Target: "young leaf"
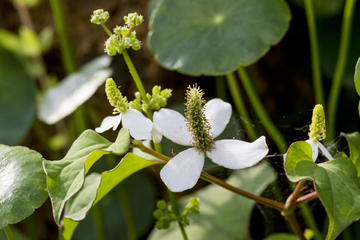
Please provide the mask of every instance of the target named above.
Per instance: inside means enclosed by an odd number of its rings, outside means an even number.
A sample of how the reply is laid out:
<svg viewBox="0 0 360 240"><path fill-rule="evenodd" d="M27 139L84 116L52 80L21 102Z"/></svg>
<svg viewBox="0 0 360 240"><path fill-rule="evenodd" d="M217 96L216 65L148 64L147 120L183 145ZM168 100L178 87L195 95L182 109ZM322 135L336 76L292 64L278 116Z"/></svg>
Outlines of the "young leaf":
<svg viewBox="0 0 360 240"><path fill-rule="evenodd" d="M222 1L194 0L164 0L157 4L157 8L152 13L150 23L149 46L157 61L166 68L191 75L221 75L233 71L240 65L248 65L254 63L268 51L271 45L277 44L284 35L288 28L291 15L289 8L286 2L282 0L228 0Z"/></svg>
<svg viewBox="0 0 360 240"><path fill-rule="evenodd" d="M63 224L63 236L65 240L70 240L75 229L78 223L77 222L83 220L90 209L93 206L98 202L119 183L134 173L142 169L152 165L162 163L161 161L152 161L146 160L132 153L128 153L114 169L101 174L92 174L87 177L84 186L67 204L64 215Z"/></svg>
<svg viewBox="0 0 360 240"><path fill-rule="evenodd" d="M209 186L194 193L180 200L178 204L182 205L181 210L189 202L189 198L196 197L200 199L200 215L189 215L190 225L185 228L189 239L225 240L236 239L249 239L248 232L251 213L254 206L255 202L243 197L239 196L220 187L215 185L209 185ZM270 165L264 163L250 168L234 171L227 181L229 184L257 195L261 194L268 184L272 182L276 179L276 175ZM149 238L149 240L183 239L180 230L177 224L171 224L170 228L166 231L154 229Z"/></svg>
<svg viewBox="0 0 360 240"><path fill-rule="evenodd" d="M42 168L42 161L44 160L41 155L37 152L24 147L9 147L4 145L0 145L0 217L0 229L3 228L9 224L13 224L21 221L31 215L35 209L41 206L47 198L46 183L45 173Z"/></svg>
<svg viewBox="0 0 360 240"><path fill-rule="evenodd" d="M335 239L344 228L360 218L360 181L357 175L356 167L353 162L343 155L330 161L319 164L312 163L312 150L309 144L305 142L295 142L290 147L286 156L285 167L286 174L291 181L298 181L303 178L307 178L314 181L315 189L327 212L329 219L329 224L328 233L326 239Z"/></svg>
<svg viewBox="0 0 360 240"><path fill-rule="evenodd" d="M89 130L85 131L73 144L69 151L62 160L54 161L44 161L43 165L47 178L47 186L52 205L55 222L60 226L60 217L63 209L66 202L80 190L84 183L85 175L93 164L104 155L112 153L120 155L126 153L127 150L130 143L130 137L127 129L121 129L116 140L113 144L93 131Z"/></svg>

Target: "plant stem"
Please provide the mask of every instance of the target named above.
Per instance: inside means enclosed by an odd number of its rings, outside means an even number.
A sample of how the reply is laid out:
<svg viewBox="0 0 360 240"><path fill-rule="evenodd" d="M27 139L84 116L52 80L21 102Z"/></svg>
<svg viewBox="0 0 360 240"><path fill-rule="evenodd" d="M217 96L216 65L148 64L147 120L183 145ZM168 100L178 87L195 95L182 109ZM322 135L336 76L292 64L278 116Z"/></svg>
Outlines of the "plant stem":
<svg viewBox="0 0 360 240"><path fill-rule="evenodd" d="M203 171L202 170L201 176L200 178L208 182L215 184L224 188L239 195L255 201L264 205L268 206L277 210L281 212L284 210L285 206L283 203L281 203L259 196L253 194L240 189L233 186Z"/></svg>
<svg viewBox="0 0 360 240"><path fill-rule="evenodd" d="M302 216L303 216L307 226L314 232L314 238L317 240L323 240L324 238L316 223L314 218L312 212L309 207L306 203L304 203L299 205L299 209L301 210Z"/></svg>
<svg viewBox="0 0 360 240"><path fill-rule="evenodd" d="M69 74L75 71L75 65L73 61L72 53L68 39L65 26L62 8L61 9L61 4L59 0L50 0L50 5L53 13L55 24L57 28L60 40L60 44L61 50L62 59L65 69L66 73Z"/></svg>
<svg viewBox="0 0 360 240"><path fill-rule="evenodd" d="M315 95L316 103L324 105L325 101L324 98L322 82L322 78L320 62L318 43L317 36L316 23L313 5L313 1L311 0L304 0L305 7L309 33L311 52L312 66L312 70L314 86Z"/></svg>
<svg viewBox="0 0 360 240"><path fill-rule="evenodd" d="M8 240L15 240L15 239L13 235L9 225L8 224L5 228L4 226L4 230Z"/></svg>
<svg viewBox="0 0 360 240"><path fill-rule="evenodd" d="M230 74L226 74L226 78L229 90L231 94L236 108L243 120L243 125L246 130L249 137L250 141L255 141L257 138L257 134L254 128L248 113L245 105L243 101L240 89L238 85L235 77L233 73L228 73Z"/></svg>
<svg viewBox="0 0 360 240"><path fill-rule="evenodd" d="M239 66L238 69L239 76L248 95L251 103L256 113L262 122L266 130L275 143L280 152L281 153L285 153L287 150L287 146L286 142L279 131L276 127L272 122L266 111L263 106L258 96L257 95L255 90L248 75L243 67Z"/></svg>
<svg viewBox="0 0 360 240"><path fill-rule="evenodd" d="M341 34L340 44L338 57L332 84L329 97L328 104L328 111L327 134L327 138L330 142L334 138L335 134L336 113L337 111L338 102L341 86L342 81L344 74L348 56L350 41L351 29L356 0L347 0L345 4Z"/></svg>
<svg viewBox="0 0 360 240"><path fill-rule="evenodd" d="M146 92L138 74L128 54L126 50L124 49L122 52L122 54L128 67L130 72L137 87L140 93L142 98L145 103L149 103L149 101L147 97L146 96Z"/></svg>
<svg viewBox="0 0 360 240"><path fill-rule="evenodd" d="M303 234L303 232L295 217L293 213L287 216L285 216L286 218L289 222L293 229L295 233L299 238L299 239L304 240L306 240Z"/></svg>

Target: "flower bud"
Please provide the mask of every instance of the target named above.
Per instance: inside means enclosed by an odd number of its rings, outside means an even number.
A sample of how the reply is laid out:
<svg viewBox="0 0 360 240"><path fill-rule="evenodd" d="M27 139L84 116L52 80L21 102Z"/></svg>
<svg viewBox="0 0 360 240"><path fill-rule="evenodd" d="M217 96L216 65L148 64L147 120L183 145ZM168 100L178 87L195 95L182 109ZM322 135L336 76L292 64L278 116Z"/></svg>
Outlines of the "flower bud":
<svg viewBox="0 0 360 240"><path fill-rule="evenodd" d="M109 14L106 10L105 13L103 9L99 9L94 11L93 10L93 15L92 15L90 20L92 23L100 25L105 23L109 17Z"/></svg>
<svg viewBox="0 0 360 240"><path fill-rule="evenodd" d="M317 141L325 139L326 135L326 130L325 115L323 107L321 104L317 104L313 109L312 122L310 126L309 137L312 140L316 142Z"/></svg>
<svg viewBox="0 0 360 240"><path fill-rule="evenodd" d="M161 91L161 95L166 98L168 99L169 98L172 96L172 90L170 89L165 89Z"/></svg>

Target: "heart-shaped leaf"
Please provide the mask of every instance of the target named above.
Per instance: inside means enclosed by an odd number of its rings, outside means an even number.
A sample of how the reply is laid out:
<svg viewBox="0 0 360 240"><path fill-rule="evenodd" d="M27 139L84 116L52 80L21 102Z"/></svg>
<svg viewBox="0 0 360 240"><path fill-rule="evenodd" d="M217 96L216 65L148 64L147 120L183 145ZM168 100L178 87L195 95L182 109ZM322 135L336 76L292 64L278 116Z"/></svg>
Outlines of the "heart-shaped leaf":
<svg viewBox="0 0 360 240"><path fill-rule="evenodd" d="M319 164L312 163L312 150L309 144L305 142L295 142L290 147L286 156L285 167L286 174L291 181L298 181L304 178L310 179L314 181L315 189L327 212L329 219L329 224L328 233L326 239L335 239L341 231L353 222L360 218L360 183L354 163L343 154L331 161Z"/></svg>
<svg viewBox="0 0 360 240"><path fill-rule="evenodd" d="M47 186L52 205L55 222L60 226L60 217L63 209L66 202L80 190L84 183L85 175L94 163L104 155L112 153L120 155L127 152L130 142L130 137L127 129L121 129L115 142L113 144L90 129L86 131L75 141L66 155L62 160L56 161L44 161L43 164L44 170L47 176Z"/></svg>
<svg viewBox="0 0 360 240"><path fill-rule="evenodd" d="M0 143L8 145L15 145L19 143L29 129L34 118L35 106L35 97L36 91L34 83L21 64L12 54L0 48L0 124Z"/></svg>
<svg viewBox="0 0 360 240"><path fill-rule="evenodd" d="M284 35L288 28L291 15L289 8L286 2L282 0L210 0L181 0L165 0L159 2L151 17L150 24L150 30L148 40L150 49L155 55L157 61L166 68L190 75L221 75L233 71L240 65L248 65L254 63L268 51L271 45L277 44Z"/></svg>
<svg viewBox="0 0 360 240"><path fill-rule="evenodd" d="M84 186L73 198L69 200L66 206L63 222L63 236L65 240L70 240L79 220L82 221L86 216L91 207L101 200L106 194L122 181L134 173L142 169L152 165L162 163L161 161L152 161L146 160L132 153L128 153L114 169L101 174L95 174L89 175L86 179Z"/></svg>
<svg viewBox="0 0 360 240"><path fill-rule="evenodd" d="M13 224L21 221L31 215L35 209L41 206L47 198L46 183L46 179L45 174L42 168L42 161L44 160L41 155L37 152L24 147L11 147L3 145L0 145L0 224L0 229L3 228L9 224Z"/></svg>
<svg viewBox="0 0 360 240"><path fill-rule="evenodd" d="M178 202L183 208L188 202L190 197L195 197L200 199L200 215L189 215L190 225L185 228L189 239L208 240L250 239L248 234L250 218L255 202L246 198L239 196L220 187L215 185L211 185L194 193L189 197L185 197ZM269 165L264 163L250 168L235 171L229 178L227 182L232 185L239 188L257 195L261 194L268 184L272 183L276 178L276 174ZM173 223L167 231L154 229L148 240L183 239L178 226Z"/></svg>
<svg viewBox="0 0 360 240"><path fill-rule="evenodd" d="M99 86L111 75L112 71L109 67L111 60L110 56L104 55L93 60L85 65L78 71L70 75L64 79L56 86L45 92L44 96L40 102L38 108L38 118L48 124L53 124L70 114L93 95Z"/></svg>

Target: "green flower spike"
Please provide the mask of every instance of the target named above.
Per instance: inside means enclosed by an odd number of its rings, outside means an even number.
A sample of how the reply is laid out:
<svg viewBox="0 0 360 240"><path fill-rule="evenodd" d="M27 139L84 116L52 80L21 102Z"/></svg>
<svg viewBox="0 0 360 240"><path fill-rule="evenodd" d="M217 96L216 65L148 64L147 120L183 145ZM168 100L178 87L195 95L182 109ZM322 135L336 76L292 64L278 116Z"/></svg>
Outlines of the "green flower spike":
<svg viewBox="0 0 360 240"><path fill-rule="evenodd" d="M95 24L101 25L105 23L109 17L109 13L108 12L103 10L104 9L99 9L94 11L93 10L93 15L91 17L90 21Z"/></svg>
<svg viewBox="0 0 360 240"><path fill-rule="evenodd" d="M211 127L208 121L205 116L205 108L203 108L205 101L202 97L204 93L196 84L192 87L189 86L186 95L186 99L187 99L185 115L187 123L188 130L191 134L193 139L192 145L200 151L205 152L210 150L214 144L213 135L211 131Z"/></svg>
<svg viewBox="0 0 360 240"><path fill-rule="evenodd" d="M106 81L105 90L109 102L114 108L113 114L124 113L127 111L129 103L128 102L126 97L123 97L120 91L117 87L113 79L112 78L108 78Z"/></svg>
<svg viewBox="0 0 360 240"><path fill-rule="evenodd" d="M322 140L326 138L326 130L325 115L323 107L321 104L317 104L313 109L312 122L310 126L310 130L309 135L310 139L314 141L318 141Z"/></svg>
<svg viewBox="0 0 360 240"><path fill-rule="evenodd" d="M324 139L325 139L326 135L326 130L325 115L323 107L321 104L317 104L313 109L312 122L310 126L309 136L309 140L306 140L307 143L309 143L312 149L312 157L314 162L315 162L318 156L318 152L320 148L321 152L325 155L325 157L331 160L333 159L331 155L327 149L319 142Z"/></svg>

